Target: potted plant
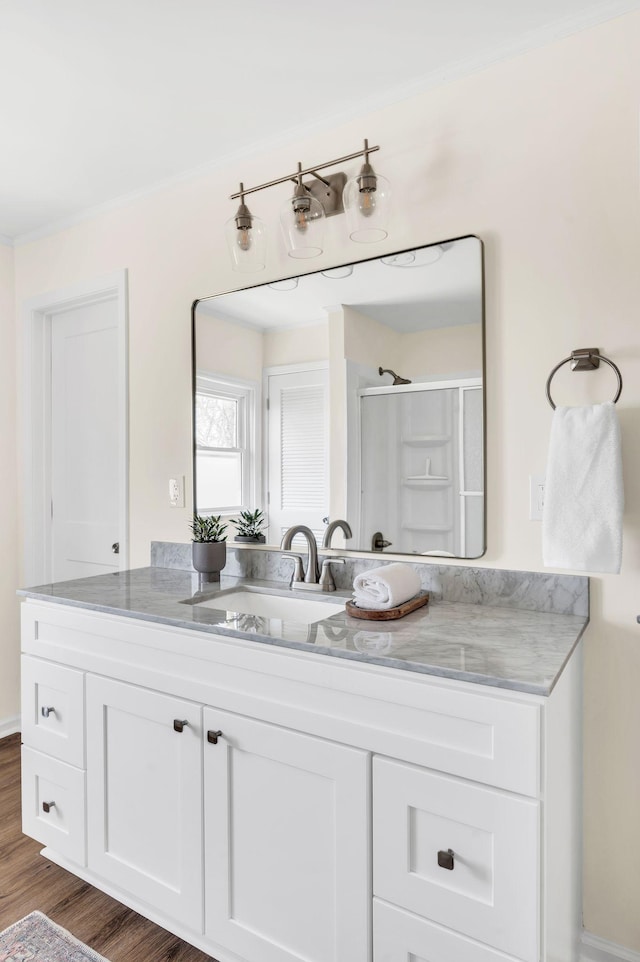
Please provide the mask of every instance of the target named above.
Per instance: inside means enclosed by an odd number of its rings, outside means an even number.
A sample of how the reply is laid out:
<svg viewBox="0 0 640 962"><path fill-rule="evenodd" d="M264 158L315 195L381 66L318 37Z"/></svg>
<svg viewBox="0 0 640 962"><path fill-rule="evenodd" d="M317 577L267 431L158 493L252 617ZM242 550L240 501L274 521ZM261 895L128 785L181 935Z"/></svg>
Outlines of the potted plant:
<svg viewBox="0 0 640 962"><path fill-rule="evenodd" d="M232 523L236 526L237 534L234 539L236 542L251 543L260 543L264 544L266 540L265 535L262 531L266 521L262 510L257 509L253 511L242 510L237 519L232 519Z"/></svg>
<svg viewBox="0 0 640 962"><path fill-rule="evenodd" d="M192 560L193 566L200 574L202 581L220 581L220 571L224 568L226 561L226 533L227 525L221 522L221 516L201 516L194 513L193 520L189 525L192 531Z"/></svg>

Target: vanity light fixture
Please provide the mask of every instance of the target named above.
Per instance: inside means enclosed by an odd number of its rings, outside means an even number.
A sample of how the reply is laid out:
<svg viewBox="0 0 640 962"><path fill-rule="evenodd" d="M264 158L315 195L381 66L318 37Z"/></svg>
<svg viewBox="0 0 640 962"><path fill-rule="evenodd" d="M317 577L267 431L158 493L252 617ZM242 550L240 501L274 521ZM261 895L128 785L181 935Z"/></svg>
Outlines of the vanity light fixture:
<svg viewBox="0 0 640 962"><path fill-rule="evenodd" d="M263 223L250 212L245 202L245 195L291 181L295 183L293 194L282 207L280 221L288 253L292 258L311 258L323 252L323 230L326 217L346 212L350 238L357 242L375 242L387 237L386 219L388 215L390 192L388 180L376 173L370 163L369 155L381 148L372 146L365 139L363 150L303 170L300 162L295 172L260 185L246 189L242 183L238 192L231 195L231 200L240 199L240 205L235 216L228 221L226 227L227 242L234 270L245 272L261 270L265 265L266 231ZM364 162L357 176L348 181L345 172L340 172L321 176L317 171L356 159L364 156Z"/></svg>
<svg viewBox="0 0 640 962"><path fill-rule="evenodd" d="M228 220L225 227L228 246L234 270L241 272L255 272L264 269L266 260L266 231L263 221L252 215L244 200L244 185L240 182L240 192L234 196L240 198L240 203L234 217Z"/></svg>
<svg viewBox="0 0 640 962"><path fill-rule="evenodd" d="M304 259L317 256L323 252L323 243L325 212L323 206L302 182L302 164L298 163L297 183L292 196L281 208L280 221L289 256Z"/></svg>
<svg viewBox="0 0 640 962"><path fill-rule="evenodd" d="M350 238L357 243L368 243L384 240L388 235L388 222L390 198L390 185L388 180L375 172L369 161L370 148L365 138L364 145L364 162L358 175L347 182L343 197Z"/></svg>

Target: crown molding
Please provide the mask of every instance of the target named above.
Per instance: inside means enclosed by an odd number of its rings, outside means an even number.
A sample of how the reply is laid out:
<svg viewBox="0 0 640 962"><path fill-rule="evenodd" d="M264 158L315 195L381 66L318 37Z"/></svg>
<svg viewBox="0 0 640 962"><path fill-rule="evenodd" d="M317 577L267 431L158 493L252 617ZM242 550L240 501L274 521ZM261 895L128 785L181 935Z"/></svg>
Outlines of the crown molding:
<svg viewBox="0 0 640 962"><path fill-rule="evenodd" d="M139 189L119 196L100 204L83 209L74 214L5 240L12 246L20 247L57 233L185 182L209 175L214 172L349 122L419 95L427 91L456 81L502 62L507 61L629 13L640 10L640 0L603 0L596 7L572 16L568 16L548 26L527 32L517 39L494 47L477 57L458 61L445 68L426 72L414 81L391 88L383 94L364 98L344 110L325 115L305 124L292 126L279 133L225 154L214 161L192 168Z"/></svg>

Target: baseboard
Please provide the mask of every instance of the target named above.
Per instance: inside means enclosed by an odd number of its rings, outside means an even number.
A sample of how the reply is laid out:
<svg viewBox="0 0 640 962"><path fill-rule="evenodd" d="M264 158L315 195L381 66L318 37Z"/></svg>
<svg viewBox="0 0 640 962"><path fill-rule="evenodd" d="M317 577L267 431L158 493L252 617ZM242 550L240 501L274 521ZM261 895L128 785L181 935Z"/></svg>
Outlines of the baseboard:
<svg viewBox="0 0 640 962"><path fill-rule="evenodd" d="M581 946L581 962L640 962L640 953L601 938L585 931L582 935Z"/></svg>
<svg viewBox="0 0 640 962"><path fill-rule="evenodd" d="M0 738L6 737L20 731L21 729L20 720L20 716L16 715L5 719L0 719Z"/></svg>

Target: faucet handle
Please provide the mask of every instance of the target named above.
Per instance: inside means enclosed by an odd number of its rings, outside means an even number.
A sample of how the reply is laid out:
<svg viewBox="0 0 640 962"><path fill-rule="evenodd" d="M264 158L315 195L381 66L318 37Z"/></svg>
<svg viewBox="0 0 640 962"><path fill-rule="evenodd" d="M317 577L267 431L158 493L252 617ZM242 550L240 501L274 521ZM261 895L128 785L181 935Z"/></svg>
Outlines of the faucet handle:
<svg viewBox="0 0 640 962"><path fill-rule="evenodd" d="M281 557L284 559L289 559L294 561L294 567L291 580L290 585L304 581L304 573L302 560L302 556L298 554L285 554Z"/></svg>
<svg viewBox="0 0 640 962"><path fill-rule="evenodd" d="M345 558L325 558L322 563L321 572L319 582L322 591L335 591L336 587L332 572L330 568L330 564L345 564Z"/></svg>

